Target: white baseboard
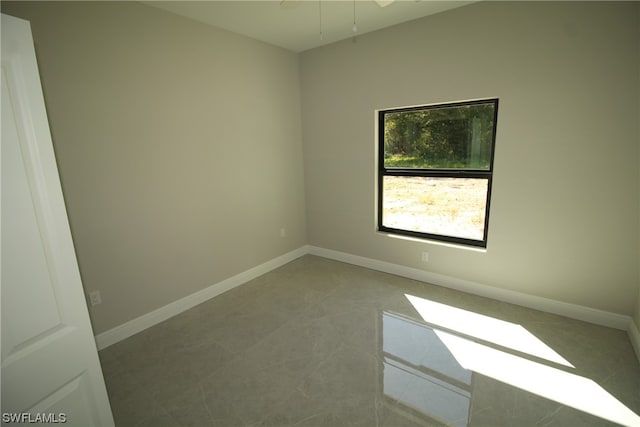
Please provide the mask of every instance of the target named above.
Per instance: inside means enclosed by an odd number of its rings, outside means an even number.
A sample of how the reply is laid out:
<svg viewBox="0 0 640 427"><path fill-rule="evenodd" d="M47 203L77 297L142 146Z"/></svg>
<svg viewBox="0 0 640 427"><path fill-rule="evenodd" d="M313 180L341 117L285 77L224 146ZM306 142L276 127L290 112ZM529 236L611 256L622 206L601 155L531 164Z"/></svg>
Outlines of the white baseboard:
<svg viewBox="0 0 640 427"><path fill-rule="evenodd" d="M281 266L306 254L310 254L408 278L530 308L592 323L627 331L640 362L640 333L630 317L614 313L498 288L470 281L378 260L313 246L304 246L206 288L100 334L95 337L98 350L103 349L163 321Z"/></svg>
<svg viewBox="0 0 640 427"><path fill-rule="evenodd" d="M372 269L437 285L534 309L596 324L623 330L629 330L632 321L630 317L623 315L535 296L482 284L387 262L322 248L309 246L307 251L311 254Z"/></svg>
<svg viewBox="0 0 640 427"><path fill-rule="evenodd" d="M168 304L155 310L95 336L98 351L172 317L206 301L283 265L308 253L308 247L304 246L259 265L194 293Z"/></svg>
<svg viewBox="0 0 640 427"><path fill-rule="evenodd" d="M640 364L640 332L638 328L632 320L629 325L628 333L631 342L634 349L639 362Z"/></svg>

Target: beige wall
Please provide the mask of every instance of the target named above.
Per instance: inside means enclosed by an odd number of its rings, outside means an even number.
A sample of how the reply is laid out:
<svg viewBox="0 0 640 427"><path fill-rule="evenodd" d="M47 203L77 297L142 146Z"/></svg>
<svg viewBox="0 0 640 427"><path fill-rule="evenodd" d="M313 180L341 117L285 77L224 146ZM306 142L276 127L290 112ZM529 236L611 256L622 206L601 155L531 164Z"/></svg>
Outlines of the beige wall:
<svg viewBox="0 0 640 427"><path fill-rule="evenodd" d="M101 290L103 304L90 309L95 333L99 333L306 244L305 228L298 57L290 52L204 25L137 3L3 3L2 11L31 21L57 159L85 290ZM280 238L280 227L286 227L286 238Z"/></svg>
<svg viewBox="0 0 640 427"><path fill-rule="evenodd" d="M97 334L307 243L567 302L635 316L640 328L639 259L640 213L638 98L640 4L634 3L479 3L297 55L135 3L1 3L3 12L31 20L58 163L85 289L102 291L103 304L90 309ZM430 243L394 239L375 232L375 109L485 97L500 97L494 187L488 248L486 252ZM430 264L420 263L420 251L430 251ZM288 230L285 239L278 235L282 226Z"/></svg>
<svg viewBox="0 0 640 427"><path fill-rule="evenodd" d="M386 261L506 289L628 315L634 314L638 289L638 97L639 43L638 3L481 2L301 54L302 102L308 241L313 245ZM487 252L424 242L393 239L375 231L375 109L479 98L500 97L496 148L495 171ZM430 263L422 265L419 253L430 252Z"/></svg>
<svg viewBox="0 0 640 427"><path fill-rule="evenodd" d="M638 292L638 296L635 310L635 314L634 318L636 327L639 332L640 330L640 253L637 264L639 269ZM638 130L638 160L639 164L638 168L639 190L640 192L640 84L639 82L638 93L638 116L637 120ZM637 9L638 22L640 22L640 5ZM637 53L640 62L640 44L639 42ZM638 212L639 222L640 220L640 200L639 203ZM637 77L640 83L640 72ZM640 246L640 233L639 235L638 242ZM640 358L640 354L638 354L639 359ZM639 229L640 232L640 226Z"/></svg>

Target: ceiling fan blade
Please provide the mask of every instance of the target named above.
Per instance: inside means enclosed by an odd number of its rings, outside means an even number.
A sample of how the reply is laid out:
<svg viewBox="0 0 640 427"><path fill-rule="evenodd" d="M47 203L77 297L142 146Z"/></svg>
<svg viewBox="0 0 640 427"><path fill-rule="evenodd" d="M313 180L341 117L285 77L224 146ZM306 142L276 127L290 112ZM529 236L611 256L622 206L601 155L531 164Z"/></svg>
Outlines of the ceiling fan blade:
<svg viewBox="0 0 640 427"><path fill-rule="evenodd" d="M389 5L395 1L396 0L376 0L376 3L381 7L385 7Z"/></svg>
<svg viewBox="0 0 640 427"><path fill-rule="evenodd" d="M281 9L290 9L297 8L300 4L300 0L280 0L279 5Z"/></svg>

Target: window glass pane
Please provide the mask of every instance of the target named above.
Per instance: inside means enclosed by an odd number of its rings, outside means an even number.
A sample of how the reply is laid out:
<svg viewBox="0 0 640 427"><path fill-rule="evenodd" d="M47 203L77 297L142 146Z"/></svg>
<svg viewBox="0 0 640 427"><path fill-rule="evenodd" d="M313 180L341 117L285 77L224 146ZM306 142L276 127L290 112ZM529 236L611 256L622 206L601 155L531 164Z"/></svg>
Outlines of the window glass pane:
<svg viewBox="0 0 640 427"><path fill-rule="evenodd" d="M424 177L383 176L383 211L382 225L390 228L477 240L483 240L484 236L486 201L488 186L488 180L479 178L446 178Z"/></svg>
<svg viewBox="0 0 640 427"><path fill-rule="evenodd" d="M384 112L384 167L389 168L457 169L474 169L489 170L494 133L495 104L491 102L477 104L436 107L427 107L410 111Z"/></svg>

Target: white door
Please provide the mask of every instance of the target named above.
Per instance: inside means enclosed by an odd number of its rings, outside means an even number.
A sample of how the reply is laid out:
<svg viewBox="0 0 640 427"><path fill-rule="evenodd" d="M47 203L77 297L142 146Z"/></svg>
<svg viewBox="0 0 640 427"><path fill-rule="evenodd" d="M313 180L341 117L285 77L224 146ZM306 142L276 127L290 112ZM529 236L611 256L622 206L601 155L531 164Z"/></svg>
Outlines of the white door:
<svg viewBox="0 0 640 427"><path fill-rule="evenodd" d="M20 421L43 421L53 423L66 421L66 425L89 426L114 425L91 327L68 222L49 130L29 22L2 14L1 26L2 43L1 58L1 198L1 264L1 391L2 423Z"/></svg>

